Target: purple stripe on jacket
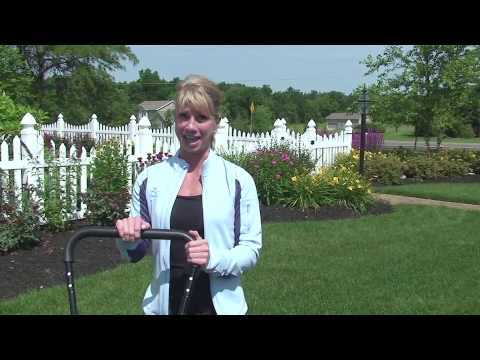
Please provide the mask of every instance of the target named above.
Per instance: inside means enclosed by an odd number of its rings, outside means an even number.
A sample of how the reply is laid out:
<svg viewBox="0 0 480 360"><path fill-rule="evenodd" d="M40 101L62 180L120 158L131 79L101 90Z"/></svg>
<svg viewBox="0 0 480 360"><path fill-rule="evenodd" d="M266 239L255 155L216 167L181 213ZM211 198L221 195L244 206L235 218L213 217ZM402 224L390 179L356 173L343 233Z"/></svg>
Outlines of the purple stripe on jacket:
<svg viewBox="0 0 480 360"><path fill-rule="evenodd" d="M241 189L240 184L238 180L235 180L235 193L234 210L235 214L234 217L234 246L238 245L239 241L240 229L240 219L241 221L240 213L240 209Z"/></svg>
<svg viewBox="0 0 480 360"><path fill-rule="evenodd" d="M142 259L145 255L148 249L151 244L151 239L142 239L139 243L135 249L127 250L127 253L129 257L131 262L135 263ZM150 213L148 207L147 199L146 195L147 183L148 177L143 182L140 187L140 215L146 222L151 223Z"/></svg>

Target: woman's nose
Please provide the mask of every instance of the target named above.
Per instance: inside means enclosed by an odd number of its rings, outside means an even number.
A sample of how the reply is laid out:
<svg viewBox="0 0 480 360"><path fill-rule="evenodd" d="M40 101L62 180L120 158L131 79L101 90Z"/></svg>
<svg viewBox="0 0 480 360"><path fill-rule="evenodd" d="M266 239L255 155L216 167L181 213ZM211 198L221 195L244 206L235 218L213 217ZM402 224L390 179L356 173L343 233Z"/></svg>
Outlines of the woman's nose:
<svg viewBox="0 0 480 360"><path fill-rule="evenodd" d="M186 128L193 128L196 122L195 116L192 114L188 119L186 123Z"/></svg>

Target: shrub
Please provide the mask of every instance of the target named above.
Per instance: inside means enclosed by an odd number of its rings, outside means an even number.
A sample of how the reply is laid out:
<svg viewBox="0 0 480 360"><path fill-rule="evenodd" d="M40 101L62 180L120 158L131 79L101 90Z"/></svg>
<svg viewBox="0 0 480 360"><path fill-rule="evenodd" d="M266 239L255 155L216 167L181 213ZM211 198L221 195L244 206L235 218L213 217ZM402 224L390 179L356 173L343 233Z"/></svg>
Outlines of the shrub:
<svg viewBox="0 0 480 360"><path fill-rule="evenodd" d="M308 151L303 149L293 150L287 145L281 144L275 144L270 147L264 147L260 148L250 156L246 156L241 160L244 160L244 169L251 174L256 184L260 202L268 206L279 203L279 199L283 196L284 190L288 187L292 177L308 174L313 170L314 164L310 157Z"/></svg>
<svg viewBox="0 0 480 360"><path fill-rule="evenodd" d="M7 252L21 248L29 248L37 244L40 240L40 223L39 208L38 204L33 201L33 194L35 190L30 186L25 186L22 190L21 202L22 206L22 210L17 210L16 206L5 203L0 203L0 252Z"/></svg>
<svg viewBox="0 0 480 360"><path fill-rule="evenodd" d="M314 182L329 184L334 191L332 200L328 199L329 202L324 204L330 204L332 203L338 206L349 208L357 212L361 213L367 210L373 203L373 198L371 195L372 192L370 182L364 177L359 174L357 170L341 166L334 166L322 169L314 176Z"/></svg>
<svg viewBox="0 0 480 360"><path fill-rule="evenodd" d="M263 148L254 153L244 153L233 155L222 155L227 159L245 168L254 178L256 184L260 202L268 206L276 204L303 210L311 208L316 209L322 206L337 206L352 209L357 212L364 212L373 202L369 182L358 174L353 162L349 160L347 166L341 165L335 167L323 168L318 171L314 171L314 164L306 150L294 151L283 145L275 145L270 148Z"/></svg>
<svg viewBox="0 0 480 360"><path fill-rule="evenodd" d="M71 220L77 204L74 190L77 185L72 183L72 177L73 173L77 173L77 180L79 177L79 165L74 165L63 167L64 173L60 171L61 167L58 166L58 162L55 157L52 150L46 148L44 152L45 162L47 166L44 170L43 182L39 177L38 185L36 189L37 195L41 198L43 205L43 212L46 229L52 232L57 232L66 230L70 228L71 224L68 220ZM70 159L71 163L77 161L77 159ZM62 182L66 185L62 188Z"/></svg>
<svg viewBox="0 0 480 360"><path fill-rule="evenodd" d="M116 140L111 140L102 144L98 149L90 170L91 171L92 179L88 187L87 194L83 197L87 207L86 219L90 223L98 225L113 225L117 219L125 217L127 205L130 199L130 194L128 188L128 165L127 156L122 153L120 143Z"/></svg>
<svg viewBox="0 0 480 360"><path fill-rule="evenodd" d="M322 206L336 206L351 209L359 213L366 211L373 202L373 198L371 195L371 187L368 181L357 173L358 172L343 166L331 167L323 168L313 174L307 174L291 177L289 184L285 187L283 196L279 197L279 203L289 207L297 208L304 210L308 208L312 208L316 209Z"/></svg>
<svg viewBox="0 0 480 360"><path fill-rule="evenodd" d="M231 162L245 169L246 169L250 160L254 155L251 153L243 152L243 151L238 153L234 152L229 153L220 151L219 150L218 155Z"/></svg>
<svg viewBox="0 0 480 360"><path fill-rule="evenodd" d="M401 178L404 172L402 159L393 153L369 152L365 152L364 175L368 181L380 184L397 184L401 183ZM348 154L342 154L338 155L334 164L337 167L342 166L354 172L358 172L359 160L359 151L354 149Z"/></svg>

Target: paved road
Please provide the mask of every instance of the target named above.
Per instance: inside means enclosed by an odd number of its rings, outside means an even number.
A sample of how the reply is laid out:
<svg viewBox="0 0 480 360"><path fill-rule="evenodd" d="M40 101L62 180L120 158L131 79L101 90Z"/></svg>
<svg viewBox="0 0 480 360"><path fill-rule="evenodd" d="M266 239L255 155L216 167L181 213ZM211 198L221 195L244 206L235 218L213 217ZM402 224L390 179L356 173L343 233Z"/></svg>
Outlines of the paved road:
<svg viewBox="0 0 480 360"><path fill-rule="evenodd" d="M480 143L454 143L444 142L441 144L442 148L462 148L469 149L480 150ZM384 148L392 148L401 146L407 148L413 148L414 145L414 141L406 141L388 140L384 140ZM425 143L423 139L417 142L417 149L426 149ZM437 143L433 140L431 143L431 147L435 148Z"/></svg>

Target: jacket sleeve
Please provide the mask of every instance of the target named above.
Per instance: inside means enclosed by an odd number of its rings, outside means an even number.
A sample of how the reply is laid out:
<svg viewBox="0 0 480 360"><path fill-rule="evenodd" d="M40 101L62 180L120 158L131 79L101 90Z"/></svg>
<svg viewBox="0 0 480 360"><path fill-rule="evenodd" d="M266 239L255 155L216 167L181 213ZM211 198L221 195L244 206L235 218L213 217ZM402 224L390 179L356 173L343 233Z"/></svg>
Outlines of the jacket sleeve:
<svg viewBox="0 0 480 360"><path fill-rule="evenodd" d="M130 217L141 216L145 221L150 222L150 216L148 213L148 208L146 202L146 198L147 168L144 171L140 173L135 182L133 187L131 200ZM144 257L152 241L148 239L139 239L133 242L129 241L125 241L119 238L120 239L116 239L116 244L123 258L127 259L130 262L138 262Z"/></svg>
<svg viewBox="0 0 480 360"><path fill-rule="evenodd" d="M217 274L221 276L240 276L242 273L256 265L262 245L262 237L261 220L259 204L256 187L252 177L248 173L244 172L240 189L239 214L239 234L234 235L236 239L234 247L231 249L218 252L211 252L209 262L206 267L207 272Z"/></svg>

